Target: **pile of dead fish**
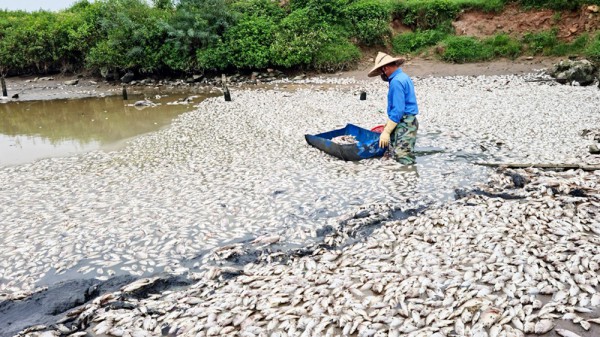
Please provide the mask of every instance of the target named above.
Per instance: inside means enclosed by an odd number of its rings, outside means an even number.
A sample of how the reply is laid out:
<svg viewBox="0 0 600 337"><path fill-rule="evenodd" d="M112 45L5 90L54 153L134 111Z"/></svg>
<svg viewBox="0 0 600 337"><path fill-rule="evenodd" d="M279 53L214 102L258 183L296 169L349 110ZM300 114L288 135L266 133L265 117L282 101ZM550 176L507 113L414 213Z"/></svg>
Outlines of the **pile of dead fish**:
<svg viewBox="0 0 600 337"><path fill-rule="evenodd" d="M358 142L355 137L356 136L348 135L341 135L343 136L338 136L331 139L332 142L342 145L356 144Z"/></svg>
<svg viewBox="0 0 600 337"><path fill-rule="evenodd" d="M113 336L350 336L523 336L527 334L544 334L554 329L561 336L597 335L600 316L598 284L600 280L600 224L597 219L600 208L600 172L569 171L560 173L528 169L497 173L485 184L445 207L429 210L401 221L388 222L363 241L340 249L333 240L330 247L318 250L309 256L294 258L286 264L247 264L232 277L229 268L214 267L193 275L199 281L188 288L140 298L134 295L156 280L142 279L66 314L61 322L36 332L27 332L31 336L102 334Z"/></svg>
<svg viewBox="0 0 600 337"><path fill-rule="evenodd" d="M600 124L597 106L600 94L595 88L555 86L526 82L527 76L415 78L420 111L417 149L442 149L417 156L417 166L403 166L390 159L344 162L307 145L303 136L342 127L349 122L367 128L384 123L387 85L379 81L360 82L350 79L301 79L311 85L294 91L282 90L288 82L280 81L273 90L233 90L231 103L218 96L202 102L194 111L182 115L168 128L132 140L126 148L113 152L94 152L72 157L46 159L23 165L0 168L0 300L17 300L61 281L84 279L110 280L122 274L152 280L159 273L187 275L194 279L212 278L187 292L166 293L135 301L125 295L130 313L117 304L100 316L105 298L80 314L71 313L58 328L65 332L87 329L104 320L114 334L137 331L139 318L148 319L149 335L199 330L224 335L231 329L261 336L266 325L288 320L294 327L269 326L269 330L310 335L323 325L335 332L385 333L380 324L409 333L433 334L422 329L437 326L439 333L447 333L449 316L438 312L452 297L452 310L457 310L487 283L476 281L480 274L493 275L499 289L490 294L495 309L515 309L497 323L509 317L512 328L536 321L525 307L534 303L514 303L516 295L547 301L530 289L529 273L542 273L536 289L570 292L553 311L538 316L556 321L561 309L586 307L572 298L592 301L592 294L579 286L581 279L573 281L580 291L572 295L566 261L578 251L580 262L593 267L595 249L588 243L595 237L588 235L562 243L576 222L570 216L574 214L590 221L595 205L581 207L586 211L569 211L561 185L548 187L538 196L536 190L519 189L515 200L486 188L472 189L474 182L486 181L491 170L472 162L591 163L600 159L586 150L593 140L582 137L581 131ZM466 331L478 331L478 307L468 308L474 317L460 316ZM397 211L414 210L413 218L378 228ZM267 309L265 299L286 298L294 302L281 302L281 307ZM225 311L246 322L230 327ZM567 181L567 187L585 184L567 177L547 177ZM410 307L410 318L396 315L403 304ZM358 288L367 297L353 298L345 291ZM535 223L519 207L531 212L541 206ZM490 253L500 260L483 265L476 256L491 258ZM581 187L584 198L596 203L595 194ZM564 236L547 238L545 227ZM385 302L389 283L395 302ZM307 312L286 312L300 303ZM456 195L460 202L439 208ZM380 320L390 314L402 323ZM359 100L359 92L369 92L369 100ZM586 322L591 318L579 311L572 311ZM594 182L596 176L587 174L580 179ZM194 297L189 303L170 296ZM406 292L416 286L418 298ZM291 292L290 281L301 287ZM535 259L529 256L557 259L550 261ZM254 285L237 284L238 278ZM368 315L353 314L362 308ZM575 118L564 111L578 111ZM264 280L258 277L278 272ZM322 90L321 83L333 86Z"/></svg>

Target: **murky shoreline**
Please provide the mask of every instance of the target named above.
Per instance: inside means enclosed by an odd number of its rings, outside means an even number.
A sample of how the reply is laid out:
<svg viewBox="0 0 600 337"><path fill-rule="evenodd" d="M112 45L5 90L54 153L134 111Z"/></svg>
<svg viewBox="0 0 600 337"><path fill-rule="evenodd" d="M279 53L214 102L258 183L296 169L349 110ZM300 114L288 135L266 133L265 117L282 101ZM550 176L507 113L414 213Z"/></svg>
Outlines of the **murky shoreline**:
<svg viewBox="0 0 600 337"><path fill-rule="evenodd" d="M0 166L23 164L47 157L62 157L97 150L115 150L121 148L126 141L145 133L152 132L169 125L172 119L185 112L193 110L195 105L214 94L193 95L189 94L162 94L134 94L126 101L117 96L98 98L64 99L44 101L12 102L0 105ZM144 100L150 95L155 106L134 106L135 102ZM194 97L188 101L181 101L189 97Z"/></svg>

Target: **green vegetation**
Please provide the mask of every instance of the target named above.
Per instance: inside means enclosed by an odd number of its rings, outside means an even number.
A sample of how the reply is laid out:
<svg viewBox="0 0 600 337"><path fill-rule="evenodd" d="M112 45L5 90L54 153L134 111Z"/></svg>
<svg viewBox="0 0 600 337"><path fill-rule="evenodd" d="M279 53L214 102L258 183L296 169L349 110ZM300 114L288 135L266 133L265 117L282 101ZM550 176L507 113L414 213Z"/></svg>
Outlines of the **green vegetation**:
<svg viewBox="0 0 600 337"><path fill-rule="evenodd" d="M593 41L589 45L585 51L585 55L591 59L592 61L600 63L600 33L598 33Z"/></svg>
<svg viewBox="0 0 600 337"><path fill-rule="evenodd" d="M582 53L586 48L590 41L589 35L584 33L570 43L563 42L557 38L557 30L553 29L549 31L538 33L528 33L524 35L523 42L527 49L527 54L550 56L565 56L565 55Z"/></svg>
<svg viewBox="0 0 600 337"><path fill-rule="evenodd" d="M351 28L351 33L362 45L380 45L384 43L384 39L391 35L389 27L391 12L390 3L374 0L360 0L350 4L346 9L345 13Z"/></svg>
<svg viewBox="0 0 600 337"><path fill-rule="evenodd" d="M460 9L460 7L455 2L447 0L407 0L405 1L396 3L393 9L394 16L400 18L404 24L414 29L421 29L423 30L434 29L438 27L446 25L456 17Z"/></svg>
<svg viewBox="0 0 600 337"><path fill-rule="evenodd" d="M474 9L481 10L487 12L498 12L502 10L508 1L506 0L455 0L453 1L460 9Z"/></svg>
<svg viewBox="0 0 600 337"><path fill-rule="evenodd" d="M360 49L348 41L343 39L341 39L336 42L335 40L331 43L324 45L315 56L314 65L316 69L324 71L331 71L348 69L355 62L359 60L361 56Z"/></svg>
<svg viewBox="0 0 600 337"><path fill-rule="evenodd" d="M283 7L277 0L153 0L151 6L146 0L81 0L68 9L57 13L41 11L30 13L18 11L0 11L0 74L89 71L107 76L122 74L126 71L157 74L184 74L207 71L264 69L270 67L297 68L333 71L349 68L361 58L360 47L391 48L395 53L402 54L429 52L434 48L441 59L450 62L469 62L501 57L513 58L522 55L559 55L584 54L599 59L600 42L597 36L582 35L569 44L559 39L555 30L527 34L519 39L502 34L483 40L470 37L455 36L451 23L464 10L500 11L510 2L517 2L525 6L567 9L578 8L583 4L600 4L600 0L321 0L291 0ZM414 32L393 35L389 25L394 20L410 27ZM558 12L553 17L555 25L561 20Z"/></svg>
<svg viewBox="0 0 600 337"><path fill-rule="evenodd" d="M46 12L39 12L28 14L21 12L11 12L1 11L0 16L0 72L5 73L11 70L28 69L39 72L45 72L51 69L69 70L70 66L82 62L86 51L89 33L87 25L81 17L67 12L53 14Z"/></svg>
<svg viewBox="0 0 600 337"><path fill-rule="evenodd" d="M520 4L526 7L535 8L547 8L555 10L575 10L579 8L584 5L588 5L595 4L600 5L600 0L517 0Z"/></svg>
<svg viewBox="0 0 600 337"><path fill-rule="evenodd" d="M576 54L585 54L593 58L594 53L594 44L599 42L592 42L587 34L583 34L570 43L563 42L558 39L556 33L556 29L539 33L528 33L524 35L522 39L515 39L505 34L501 34L482 40L471 37L461 36L449 36L441 42L438 52L442 59L449 62L459 63L489 60L498 57L504 57L513 59L522 55L565 56ZM597 45L595 48L600 49Z"/></svg>
<svg viewBox="0 0 600 337"><path fill-rule="evenodd" d="M523 42L525 43L530 54L536 55L537 54L546 55L550 54L550 52L558 43L557 32L555 29L549 31L538 33L526 33L523 38Z"/></svg>
<svg viewBox="0 0 600 337"><path fill-rule="evenodd" d="M86 66L92 69L124 70L129 69L138 70L142 72L152 72L160 70L163 65L161 59L161 51L167 30L160 25L166 21L166 11L151 8L136 0L124 0L109 2L97 2L83 8L83 13L92 16L91 24L96 23L100 27L96 33L97 38L96 43L91 46L86 58Z"/></svg>
<svg viewBox="0 0 600 337"><path fill-rule="evenodd" d="M419 31L395 35L392 41L393 52L400 54L408 54L422 51L425 48L430 47L435 45L446 37L448 33L438 30L426 30L422 31Z"/></svg>
<svg viewBox="0 0 600 337"><path fill-rule="evenodd" d="M492 51L493 57L502 57L509 58L513 59L521 55L521 44L517 40L512 38L508 35L504 34L499 34L483 41L484 47Z"/></svg>
<svg viewBox="0 0 600 337"><path fill-rule="evenodd" d="M442 52L440 55L443 60L456 63L461 63L488 60L493 57L493 51L485 44L478 40L472 37L462 36L448 36L442 43L442 48L438 49Z"/></svg>
<svg viewBox="0 0 600 337"><path fill-rule="evenodd" d="M488 12L498 12L504 8L506 0L404 0L392 2L391 9L393 17L397 18L404 24L414 29L419 30L441 29L448 30L451 21L455 19L461 10L480 10Z"/></svg>

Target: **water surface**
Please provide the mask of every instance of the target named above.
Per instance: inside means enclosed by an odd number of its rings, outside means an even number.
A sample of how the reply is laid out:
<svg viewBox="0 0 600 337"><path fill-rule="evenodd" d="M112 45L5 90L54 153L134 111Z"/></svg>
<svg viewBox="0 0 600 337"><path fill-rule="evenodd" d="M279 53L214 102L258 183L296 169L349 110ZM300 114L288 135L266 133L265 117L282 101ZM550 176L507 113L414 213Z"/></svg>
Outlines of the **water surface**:
<svg viewBox="0 0 600 337"><path fill-rule="evenodd" d="M136 101L144 99L141 95L130 95L130 100L125 101L119 96L100 98L70 99L43 101L13 102L0 105L0 166L24 164L42 158L67 156L99 149L113 149L127 139L159 129L167 125L176 117L182 113L192 110L194 105L211 95L203 94L194 99L192 104L168 105L187 96L182 94L176 94L158 98L155 96L151 97L152 101L161 105L141 108L132 106Z"/></svg>

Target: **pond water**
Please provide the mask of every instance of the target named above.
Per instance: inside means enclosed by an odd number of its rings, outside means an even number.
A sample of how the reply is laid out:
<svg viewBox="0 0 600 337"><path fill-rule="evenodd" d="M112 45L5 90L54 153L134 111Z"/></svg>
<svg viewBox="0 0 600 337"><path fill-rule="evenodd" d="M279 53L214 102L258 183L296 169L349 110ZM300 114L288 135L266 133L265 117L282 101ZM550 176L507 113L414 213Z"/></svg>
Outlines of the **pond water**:
<svg viewBox="0 0 600 337"><path fill-rule="evenodd" d="M67 156L94 150L109 150L118 148L128 139L146 133L154 131L170 124L173 119L182 113L192 110L193 106L214 94L196 94L191 104L171 104L190 96L180 93L163 96L151 95L152 102L159 104L153 107L138 107L132 106L136 101L145 99L143 95L130 95L128 101L124 101L119 95L101 98L69 99L42 101L12 102L0 105L0 166L16 165L34 161L42 158Z"/></svg>

